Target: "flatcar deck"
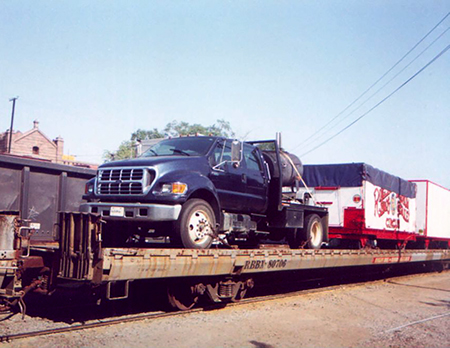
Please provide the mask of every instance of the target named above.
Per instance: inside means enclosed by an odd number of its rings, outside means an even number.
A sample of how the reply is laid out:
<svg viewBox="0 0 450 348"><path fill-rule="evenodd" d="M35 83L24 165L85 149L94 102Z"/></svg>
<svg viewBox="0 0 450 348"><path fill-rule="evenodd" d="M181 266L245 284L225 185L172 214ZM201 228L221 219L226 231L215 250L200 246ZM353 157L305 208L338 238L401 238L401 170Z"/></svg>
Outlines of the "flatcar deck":
<svg viewBox="0 0 450 348"><path fill-rule="evenodd" d="M202 250L198 249L150 248L110 248L101 245L101 229L96 216L85 214L69 214L63 220L62 233L60 241L60 266L59 273L61 278L92 281L97 283L139 279L175 278L191 277L248 275L255 273L341 267L362 266L416 262L439 261L450 260L450 250L443 249L431 250L410 250L406 249L392 250L367 249L347 250L323 249L319 250L301 249L291 249L282 246L262 249L214 249Z"/></svg>
<svg viewBox="0 0 450 348"><path fill-rule="evenodd" d="M401 252L397 250L295 250L288 249L268 250L205 250L169 249L113 249L103 249L103 281L110 281L175 277L210 276L219 276L241 274L248 274L286 270L302 270L309 269L390 264L414 262L439 261L450 260L450 250L407 250Z"/></svg>

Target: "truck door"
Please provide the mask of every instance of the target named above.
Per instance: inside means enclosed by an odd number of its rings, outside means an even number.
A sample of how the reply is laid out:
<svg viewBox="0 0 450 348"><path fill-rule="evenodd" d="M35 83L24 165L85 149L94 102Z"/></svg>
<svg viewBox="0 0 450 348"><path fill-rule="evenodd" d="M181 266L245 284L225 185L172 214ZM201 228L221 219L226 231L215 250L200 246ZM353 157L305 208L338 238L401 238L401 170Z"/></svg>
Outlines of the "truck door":
<svg viewBox="0 0 450 348"><path fill-rule="evenodd" d="M246 190L247 196L246 211L253 213L264 213L267 207L268 193L268 179L266 177L262 162L260 153L258 149L248 144L244 144L243 153L244 160L241 167L245 166L246 180Z"/></svg>
<svg viewBox="0 0 450 348"><path fill-rule="evenodd" d="M222 209L231 212L243 212L246 204L246 178L245 169L241 166L236 167L230 162L231 158L231 140L219 140L212 152L210 156L210 161L212 168L209 177L215 186L218 193Z"/></svg>

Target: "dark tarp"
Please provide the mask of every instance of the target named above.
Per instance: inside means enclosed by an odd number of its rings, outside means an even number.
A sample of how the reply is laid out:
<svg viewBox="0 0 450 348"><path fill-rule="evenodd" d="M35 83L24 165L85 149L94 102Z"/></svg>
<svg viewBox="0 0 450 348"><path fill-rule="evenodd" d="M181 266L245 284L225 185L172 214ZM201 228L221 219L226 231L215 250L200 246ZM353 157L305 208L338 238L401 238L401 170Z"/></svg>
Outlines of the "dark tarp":
<svg viewBox="0 0 450 348"><path fill-rule="evenodd" d="M367 181L377 186L410 198L416 198L416 184L410 182L382 171L364 163L348 163L346 164L307 165L304 165L304 169L303 178L309 187L358 187L362 186L363 181Z"/></svg>

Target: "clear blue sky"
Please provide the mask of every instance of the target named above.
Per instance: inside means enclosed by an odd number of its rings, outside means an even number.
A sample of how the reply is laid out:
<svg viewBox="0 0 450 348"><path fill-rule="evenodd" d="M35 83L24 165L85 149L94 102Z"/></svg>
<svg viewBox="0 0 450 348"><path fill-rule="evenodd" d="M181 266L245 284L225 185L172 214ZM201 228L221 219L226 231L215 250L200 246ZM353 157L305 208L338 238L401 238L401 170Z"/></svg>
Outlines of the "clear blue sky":
<svg viewBox="0 0 450 348"><path fill-rule="evenodd" d="M249 139L273 138L277 131L282 133L285 149L301 155L311 148L298 145L341 111L384 73L450 11L449 1L154 1L24 1L2 0L0 7L0 131L9 129L11 109L10 98L18 95L14 128L23 131L30 130L34 119L39 119L41 130L51 138L62 136L65 141L65 152L87 162L99 162L105 149L114 150L137 129L162 128L173 120L211 125L218 119L228 120L238 137ZM448 52L388 100L349 129L322 147L302 157L304 163L364 162L407 179L429 179L450 188L450 52ZM366 111L417 71L450 43L449 31L415 62L369 102L312 145L319 143ZM450 25L449 17L401 66L405 65Z"/></svg>

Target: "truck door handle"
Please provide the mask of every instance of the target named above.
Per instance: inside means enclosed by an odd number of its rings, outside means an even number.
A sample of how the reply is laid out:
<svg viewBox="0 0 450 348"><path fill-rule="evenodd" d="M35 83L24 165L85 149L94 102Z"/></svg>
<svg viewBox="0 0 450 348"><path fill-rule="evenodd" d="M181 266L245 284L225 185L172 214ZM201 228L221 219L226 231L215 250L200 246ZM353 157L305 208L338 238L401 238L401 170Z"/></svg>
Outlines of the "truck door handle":
<svg viewBox="0 0 450 348"><path fill-rule="evenodd" d="M246 174L242 174L241 177L241 179L243 183L247 183L247 178Z"/></svg>

